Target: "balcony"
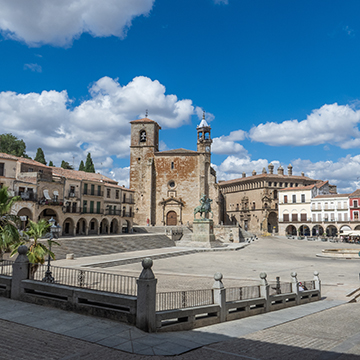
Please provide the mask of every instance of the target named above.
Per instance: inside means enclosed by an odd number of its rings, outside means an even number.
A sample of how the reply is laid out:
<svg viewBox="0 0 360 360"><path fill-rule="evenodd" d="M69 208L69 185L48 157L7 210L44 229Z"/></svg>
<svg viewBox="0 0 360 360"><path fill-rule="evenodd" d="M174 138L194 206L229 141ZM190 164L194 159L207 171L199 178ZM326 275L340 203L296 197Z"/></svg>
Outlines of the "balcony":
<svg viewBox="0 0 360 360"><path fill-rule="evenodd" d="M132 217L135 215L131 212L124 212L123 215L123 217Z"/></svg>
<svg viewBox="0 0 360 360"><path fill-rule="evenodd" d="M71 206L67 206L66 208L65 206L65 213L81 213L81 209L82 208L78 207L75 208Z"/></svg>
<svg viewBox="0 0 360 360"><path fill-rule="evenodd" d="M46 199L44 198L38 201L39 205L52 206L63 206L65 200L57 198L50 199Z"/></svg>
<svg viewBox="0 0 360 360"><path fill-rule="evenodd" d="M119 209L113 210L115 209L106 209L105 211L105 215L114 215L121 216L121 210Z"/></svg>
<svg viewBox="0 0 360 360"><path fill-rule="evenodd" d="M68 196L65 198L71 198L69 199L74 198L79 198L79 192L77 191L69 191Z"/></svg>
<svg viewBox="0 0 360 360"><path fill-rule="evenodd" d="M102 209L92 209L85 207L81 208L80 209L80 213L85 214L103 214L104 212L104 210Z"/></svg>
<svg viewBox="0 0 360 360"><path fill-rule="evenodd" d="M23 201L37 201L37 194L33 192L21 192L17 191L19 192L14 192L14 196L20 196Z"/></svg>
<svg viewBox="0 0 360 360"><path fill-rule="evenodd" d="M103 192L101 191L93 191L93 192L90 190L84 190L83 193L83 195L94 196L99 196L103 197Z"/></svg>
<svg viewBox="0 0 360 360"><path fill-rule="evenodd" d="M134 199L130 198L124 198L123 201L123 203L130 204L135 204Z"/></svg>

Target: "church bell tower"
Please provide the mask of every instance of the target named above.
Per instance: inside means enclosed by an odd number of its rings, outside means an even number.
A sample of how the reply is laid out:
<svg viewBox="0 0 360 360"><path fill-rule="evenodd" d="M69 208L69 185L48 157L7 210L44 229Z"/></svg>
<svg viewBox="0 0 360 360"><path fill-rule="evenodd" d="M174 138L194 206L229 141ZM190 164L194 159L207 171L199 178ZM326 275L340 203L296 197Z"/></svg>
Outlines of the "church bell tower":
<svg viewBox="0 0 360 360"><path fill-rule="evenodd" d="M197 128L197 152L211 154L211 146L212 142L211 135L211 128L208 124L205 119L205 110L203 113L203 117L201 122Z"/></svg>

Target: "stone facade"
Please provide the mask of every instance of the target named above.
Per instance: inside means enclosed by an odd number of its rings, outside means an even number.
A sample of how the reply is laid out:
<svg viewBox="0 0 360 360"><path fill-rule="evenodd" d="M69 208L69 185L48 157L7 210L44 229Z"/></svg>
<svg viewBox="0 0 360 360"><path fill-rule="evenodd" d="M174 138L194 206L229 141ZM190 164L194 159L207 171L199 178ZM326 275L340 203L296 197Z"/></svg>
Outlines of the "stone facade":
<svg viewBox="0 0 360 360"><path fill-rule="evenodd" d="M135 191L135 200L136 204L134 222L140 225L181 225L191 224L194 218L193 211L195 207L199 205L199 199L204 194L213 200L213 212L215 224L219 222L219 215L217 202L218 196L218 190L216 182L216 172L211 167L211 138L210 127L204 119L197 128L197 151L179 149L160 152L158 147L160 126L154 121L147 118L131 121L130 171L130 188Z"/></svg>
<svg viewBox="0 0 360 360"><path fill-rule="evenodd" d="M220 219L225 225L234 224L238 224L245 230L257 234L278 232L278 216L279 190L289 187L299 187L314 184L320 181L309 178L304 175L298 176L292 174L292 166L288 165L288 174L284 175L284 169L280 166L277 170L277 174L274 174L274 166L269 164L267 173L265 167L261 174L257 174L254 170L248 178L244 172L242 178L226 181L219 182L219 188L222 203ZM334 187L330 188L334 191Z"/></svg>
<svg viewBox="0 0 360 360"><path fill-rule="evenodd" d="M132 228L134 209L134 200L133 191L117 185L117 182L100 174L65 169L47 166L30 159L20 158L0 153L0 185L7 186L11 196L20 196L22 200L15 203L11 210L12 214L20 216L23 221L22 225L24 229L28 220L36 221L53 217L62 228L62 235L72 236L94 234L118 234L124 232L130 232Z"/></svg>

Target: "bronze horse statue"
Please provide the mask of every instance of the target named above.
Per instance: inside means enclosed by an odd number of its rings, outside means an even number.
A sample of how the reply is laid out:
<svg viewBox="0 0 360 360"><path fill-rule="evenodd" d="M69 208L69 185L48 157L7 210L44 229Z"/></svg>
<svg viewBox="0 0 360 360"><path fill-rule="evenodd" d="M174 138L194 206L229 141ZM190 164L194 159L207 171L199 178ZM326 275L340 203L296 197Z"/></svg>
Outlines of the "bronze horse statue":
<svg viewBox="0 0 360 360"><path fill-rule="evenodd" d="M206 197L206 195L202 195L202 196L200 199L200 204L202 205L197 206L194 210L194 220L197 213L200 213L200 215L202 219L205 219L202 214L204 213L206 218L206 214L211 213L213 219L213 213L211 210L211 203L213 200Z"/></svg>

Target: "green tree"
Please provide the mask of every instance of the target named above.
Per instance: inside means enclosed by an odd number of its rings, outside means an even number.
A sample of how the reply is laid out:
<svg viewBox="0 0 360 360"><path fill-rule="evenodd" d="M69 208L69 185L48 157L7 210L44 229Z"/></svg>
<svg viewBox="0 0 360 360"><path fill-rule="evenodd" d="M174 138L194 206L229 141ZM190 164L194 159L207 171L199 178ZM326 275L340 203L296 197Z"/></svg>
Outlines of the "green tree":
<svg viewBox="0 0 360 360"><path fill-rule="evenodd" d="M0 152L20 157L24 157L29 158L27 154L26 153L26 146L24 141L19 139L15 136L10 133L6 133L8 134L1 134L0 137Z"/></svg>
<svg viewBox="0 0 360 360"><path fill-rule="evenodd" d="M36 155L34 159L34 160L39 162L45 165L47 164L43 150L40 148L38 148L37 151Z"/></svg>
<svg viewBox="0 0 360 360"><path fill-rule="evenodd" d="M61 166L63 169L68 169L73 170L73 167L67 162L63 160L62 159Z"/></svg>
<svg viewBox="0 0 360 360"><path fill-rule="evenodd" d="M88 172L95 173L95 169L91 156L90 152L89 154L88 152L86 161L85 166L85 172Z"/></svg>
<svg viewBox="0 0 360 360"><path fill-rule="evenodd" d="M55 167L55 166L51 160L50 161L48 166Z"/></svg>
<svg viewBox="0 0 360 360"><path fill-rule="evenodd" d="M81 171L85 171L85 166L83 160L81 160L79 167L79 169L77 170Z"/></svg>
<svg viewBox="0 0 360 360"><path fill-rule="evenodd" d="M8 191L8 187L4 187L0 189L0 259L2 259L4 252L8 251L10 246L20 241L21 237L16 225L17 220L18 222L18 216L10 215L10 211L13 204L22 199L18 196L14 197L10 197Z"/></svg>
<svg viewBox="0 0 360 360"><path fill-rule="evenodd" d="M31 279L38 268L38 264L44 264L46 255L50 255L51 259L55 259L55 255L50 249L50 243L52 244L61 245L53 240L48 240L49 247L38 241L43 237L49 232L50 226L49 222L45 219L41 219L37 223L30 220L28 224L29 229L24 233L32 241L28 249L27 256L31 264L30 274ZM16 253L19 246L26 244L26 241L19 241L13 248L11 255L12 256Z"/></svg>

